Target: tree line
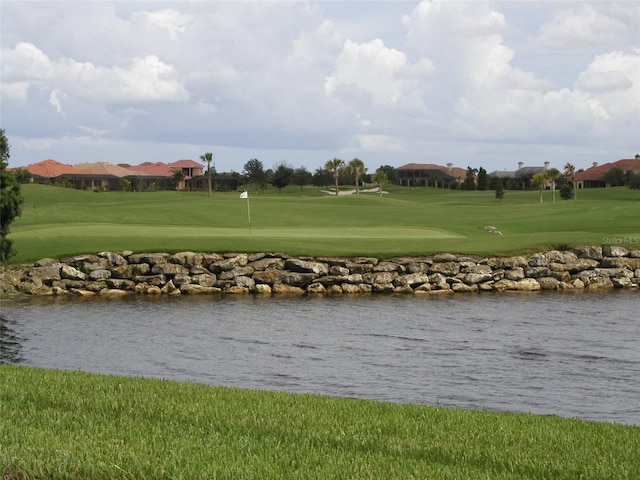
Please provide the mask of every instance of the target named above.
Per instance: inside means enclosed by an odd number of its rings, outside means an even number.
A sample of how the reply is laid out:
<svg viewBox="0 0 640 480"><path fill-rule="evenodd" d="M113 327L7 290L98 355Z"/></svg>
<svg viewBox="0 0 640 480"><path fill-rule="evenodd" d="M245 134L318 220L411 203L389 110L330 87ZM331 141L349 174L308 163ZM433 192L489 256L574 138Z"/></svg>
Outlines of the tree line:
<svg viewBox="0 0 640 480"><path fill-rule="evenodd" d="M241 184L253 186L256 192L270 184L280 191L288 185L298 185L302 192L305 185L311 185L328 189L333 188L333 194L338 195L340 191L340 185L354 185L357 195L360 191L360 187L364 184L370 184L377 185L381 193L382 186L397 179L395 168L388 166L381 166L373 174L369 174L363 161L357 158L347 162L338 158L329 159L323 167L319 167L312 173L304 167L295 168L284 162L280 162L272 169L265 169L263 163L259 160L254 158L245 163L242 174L239 179Z"/></svg>

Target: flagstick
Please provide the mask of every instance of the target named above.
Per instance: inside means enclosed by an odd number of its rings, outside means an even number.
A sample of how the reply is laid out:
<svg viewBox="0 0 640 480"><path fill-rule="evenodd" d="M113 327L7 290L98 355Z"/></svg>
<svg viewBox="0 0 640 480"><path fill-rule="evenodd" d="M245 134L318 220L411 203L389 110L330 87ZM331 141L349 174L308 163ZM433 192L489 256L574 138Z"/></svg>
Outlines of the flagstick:
<svg viewBox="0 0 640 480"><path fill-rule="evenodd" d="M250 236L252 235L251 226L251 222L250 209L249 198L247 194L247 204L248 216L249 230Z"/></svg>

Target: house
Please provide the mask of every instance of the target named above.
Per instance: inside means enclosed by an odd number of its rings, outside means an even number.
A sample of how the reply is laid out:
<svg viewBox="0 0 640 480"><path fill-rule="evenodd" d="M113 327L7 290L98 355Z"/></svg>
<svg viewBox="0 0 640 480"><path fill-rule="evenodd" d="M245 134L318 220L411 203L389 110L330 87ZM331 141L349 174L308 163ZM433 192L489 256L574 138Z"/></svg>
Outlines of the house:
<svg viewBox="0 0 640 480"><path fill-rule="evenodd" d="M237 177L230 173L212 173L211 182L213 191L236 191L238 188L238 181ZM208 190L208 175L204 174L191 178L187 184L190 189L195 190Z"/></svg>
<svg viewBox="0 0 640 480"><path fill-rule="evenodd" d="M518 162L518 169L514 171L505 171L507 170L499 171L497 170L487 174L491 177L506 178L520 178L531 177L536 174L542 173L548 169L550 162L546 161L548 162L544 162L544 167L530 167L524 166L524 162Z"/></svg>
<svg viewBox="0 0 640 480"><path fill-rule="evenodd" d="M609 186L604 179L605 174L610 170L614 168L618 168L624 172L631 172L635 174L640 174L640 155L636 155L636 159L624 159L600 165L596 162L593 163L592 167L576 173L576 180L577 188L599 188Z"/></svg>
<svg viewBox="0 0 640 480"><path fill-rule="evenodd" d="M532 177L537 174L542 173L549 169L550 162L546 161L543 167L535 166L524 166L524 162L518 162L518 170L510 171L505 170L501 171L496 170L488 174L489 177L496 177L504 180L502 182L507 184L508 188L517 189L526 189L530 187L530 182Z"/></svg>
<svg viewBox="0 0 640 480"><path fill-rule="evenodd" d="M445 187L453 184L462 182L466 175L466 170L458 167L454 167L452 163L448 163L446 167L434 164L426 164L410 163L397 168L396 171L398 178L398 184L406 186L426 186Z"/></svg>
<svg viewBox="0 0 640 480"><path fill-rule="evenodd" d="M37 183L51 184L57 181L62 181L65 176L80 175L84 173L71 166L52 159L47 159L40 162L23 167L30 173L32 177L31 181Z"/></svg>
<svg viewBox="0 0 640 480"><path fill-rule="evenodd" d="M135 190L144 191L163 190L173 187L172 178L175 172L166 164L162 162L150 163L152 162L147 162L134 166L121 164L119 165L130 170L135 173L137 172L143 174L144 176L132 178L132 186ZM184 179L177 187L180 189L184 189Z"/></svg>
<svg viewBox="0 0 640 480"><path fill-rule="evenodd" d="M82 173L70 176L76 187L80 189L101 190L122 190L122 180L126 180L132 184L141 180L146 174L137 171L125 168L121 166L105 162L95 162L93 163L83 163L75 165L75 169Z"/></svg>

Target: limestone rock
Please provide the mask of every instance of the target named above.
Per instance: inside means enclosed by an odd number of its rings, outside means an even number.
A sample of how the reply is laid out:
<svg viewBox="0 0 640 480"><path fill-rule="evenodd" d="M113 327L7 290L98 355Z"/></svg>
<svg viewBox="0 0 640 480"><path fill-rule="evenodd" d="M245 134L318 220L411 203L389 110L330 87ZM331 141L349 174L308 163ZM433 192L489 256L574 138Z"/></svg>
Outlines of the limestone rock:
<svg viewBox="0 0 640 480"><path fill-rule="evenodd" d="M629 250L621 246L604 246L602 249L602 253L603 257L624 257L629 254Z"/></svg>
<svg viewBox="0 0 640 480"><path fill-rule="evenodd" d="M533 291L541 289L540 283L536 279L527 278L517 281L517 290L524 291Z"/></svg>
<svg viewBox="0 0 640 480"><path fill-rule="evenodd" d="M62 265L60 272L60 276L62 279L79 280L83 280L86 278L86 274L69 265Z"/></svg>
<svg viewBox="0 0 640 480"><path fill-rule="evenodd" d="M329 268L327 264L318 262L308 261L292 258L285 261L285 268L293 272L304 273L311 273L321 275L327 275L329 272Z"/></svg>

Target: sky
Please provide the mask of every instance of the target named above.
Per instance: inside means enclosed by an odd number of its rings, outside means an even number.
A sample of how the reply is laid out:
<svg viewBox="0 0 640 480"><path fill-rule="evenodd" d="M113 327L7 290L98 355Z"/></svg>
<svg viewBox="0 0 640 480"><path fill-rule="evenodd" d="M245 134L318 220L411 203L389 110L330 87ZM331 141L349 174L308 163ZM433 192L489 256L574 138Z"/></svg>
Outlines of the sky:
<svg viewBox="0 0 640 480"><path fill-rule="evenodd" d="M384 164L396 167L413 162L513 171L519 162L536 167L547 161L560 171L568 161L580 169L640 154L640 1L364 1L23 1L1 0L1 72L0 124L11 144L10 167L23 166L51 158L67 164L104 161L115 163L171 162L213 152L216 171L242 171L246 162L257 157L267 170L281 163L314 171L332 158L361 159L371 173Z"/></svg>

